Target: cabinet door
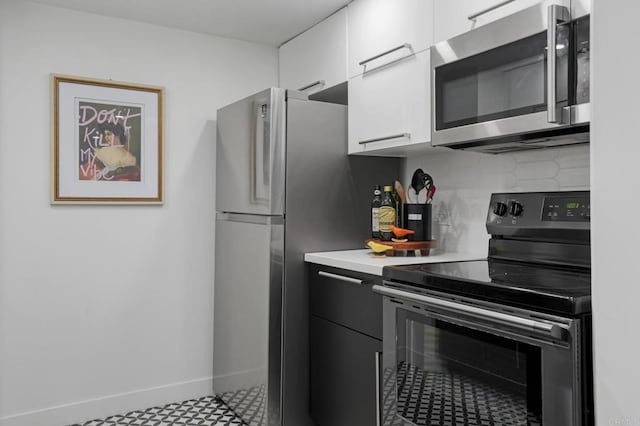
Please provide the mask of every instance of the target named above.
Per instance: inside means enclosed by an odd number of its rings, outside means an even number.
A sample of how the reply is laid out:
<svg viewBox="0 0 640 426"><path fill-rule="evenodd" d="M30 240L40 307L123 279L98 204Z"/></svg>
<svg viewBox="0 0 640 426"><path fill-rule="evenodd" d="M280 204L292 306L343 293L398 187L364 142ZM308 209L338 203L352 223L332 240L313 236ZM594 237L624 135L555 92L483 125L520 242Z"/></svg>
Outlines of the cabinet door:
<svg viewBox="0 0 640 426"><path fill-rule="evenodd" d="M388 66L364 73L349 80L349 141L348 150L349 154L368 153L375 155L403 155L403 151L409 146L419 144L430 146L431 125L430 102L430 62L429 49Z"/></svg>
<svg viewBox="0 0 640 426"><path fill-rule="evenodd" d="M521 10L540 2L540 0L516 0L511 3L504 5L483 14L474 19L469 19L469 17L482 11L486 10L503 2L505 0L434 0L434 44L439 42L456 36L460 34Z"/></svg>
<svg viewBox="0 0 640 426"><path fill-rule="evenodd" d="M368 69L390 63L402 57L422 51L431 45L432 37L432 29L433 7L432 0L356 0L348 5L348 28L349 78L361 74ZM398 49L377 59L373 58L398 47ZM403 47L406 43L411 47Z"/></svg>
<svg viewBox="0 0 640 426"><path fill-rule="evenodd" d="M375 425L377 412L376 395L376 352L383 351L381 341L317 317L312 317L310 327L310 378L311 416L315 423L321 426L338 426Z"/></svg>
<svg viewBox="0 0 640 426"><path fill-rule="evenodd" d="M309 94L334 86L347 80L347 8L343 8L320 23L281 46L279 50L280 78L280 86L284 88L304 91Z"/></svg>

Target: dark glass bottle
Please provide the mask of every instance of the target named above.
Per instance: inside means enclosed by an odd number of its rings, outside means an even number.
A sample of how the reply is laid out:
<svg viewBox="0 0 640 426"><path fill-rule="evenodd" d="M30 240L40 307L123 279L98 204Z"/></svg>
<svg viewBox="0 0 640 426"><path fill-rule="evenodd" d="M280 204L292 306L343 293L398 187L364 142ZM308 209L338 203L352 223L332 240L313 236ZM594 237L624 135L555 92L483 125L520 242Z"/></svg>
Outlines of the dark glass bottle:
<svg viewBox="0 0 640 426"><path fill-rule="evenodd" d="M371 203L371 237L374 239L380 239L379 216L379 209L381 206L382 197L382 193L380 185L376 185L374 189L374 195L373 199Z"/></svg>
<svg viewBox="0 0 640 426"><path fill-rule="evenodd" d="M404 227L403 220L404 211L404 207L397 191L394 186L392 193L393 198L395 203L396 211L396 221L395 226L402 228Z"/></svg>
<svg viewBox="0 0 640 426"><path fill-rule="evenodd" d="M391 229L396 223L396 207L392 192L392 186L384 186L384 192L379 210L380 239L390 241L393 235Z"/></svg>

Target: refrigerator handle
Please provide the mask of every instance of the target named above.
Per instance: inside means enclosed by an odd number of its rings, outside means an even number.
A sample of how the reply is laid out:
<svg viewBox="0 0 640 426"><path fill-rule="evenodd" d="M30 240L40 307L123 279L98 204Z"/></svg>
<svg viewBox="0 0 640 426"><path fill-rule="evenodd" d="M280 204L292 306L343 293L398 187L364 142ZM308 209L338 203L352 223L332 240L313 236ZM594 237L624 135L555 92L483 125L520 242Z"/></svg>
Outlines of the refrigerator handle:
<svg viewBox="0 0 640 426"><path fill-rule="evenodd" d="M270 175L271 145L270 118L269 120L269 107L266 103L261 106L261 112L263 119L262 123L263 123L262 129L263 133L262 139L263 141L263 166L263 184L268 187L270 184Z"/></svg>
<svg viewBox="0 0 640 426"><path fill-rule="evenodd" d="M255 116L252 140L251 195L252 202L258 204L269 204L270 199L271 169L271 137L270 114L270 107L268 103L259 102L254 108Z"/></svg>

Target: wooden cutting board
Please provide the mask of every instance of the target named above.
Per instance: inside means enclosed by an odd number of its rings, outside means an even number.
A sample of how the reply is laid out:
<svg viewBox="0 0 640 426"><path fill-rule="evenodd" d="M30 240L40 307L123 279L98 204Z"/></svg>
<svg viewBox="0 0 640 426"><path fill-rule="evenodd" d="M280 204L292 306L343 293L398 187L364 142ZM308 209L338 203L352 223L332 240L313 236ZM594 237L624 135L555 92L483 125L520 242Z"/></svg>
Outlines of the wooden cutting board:
<svg viewBox="0 0 640 426"><path fill-rule="evenodd" d="M371 241L393 247L391 250L387 250L384 254L388 256L428 256L431 249L436 247L436 240L422 241L415 241L399 242L387 241L376 239L367 239L365 244Z"/></svg>

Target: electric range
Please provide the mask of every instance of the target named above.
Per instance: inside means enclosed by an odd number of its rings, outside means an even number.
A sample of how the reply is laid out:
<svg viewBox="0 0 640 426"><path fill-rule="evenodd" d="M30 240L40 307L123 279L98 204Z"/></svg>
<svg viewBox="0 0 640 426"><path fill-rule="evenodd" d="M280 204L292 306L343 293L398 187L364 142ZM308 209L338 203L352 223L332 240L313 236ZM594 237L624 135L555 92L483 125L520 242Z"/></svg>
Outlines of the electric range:
<svg viewBox="0 0 640 426"><path fill-rule="evenodd" d="M382 406L381 425L479 424L524 425L565 426L591 425L593 420L591 332L590 215L590 195L588 191L504 193L492 195L486 221L487 230L490 235L487 260L384 267L382 285L374 286L374 291L383 295L384 322L382 368L385 386L381 383Z"/></svg>

